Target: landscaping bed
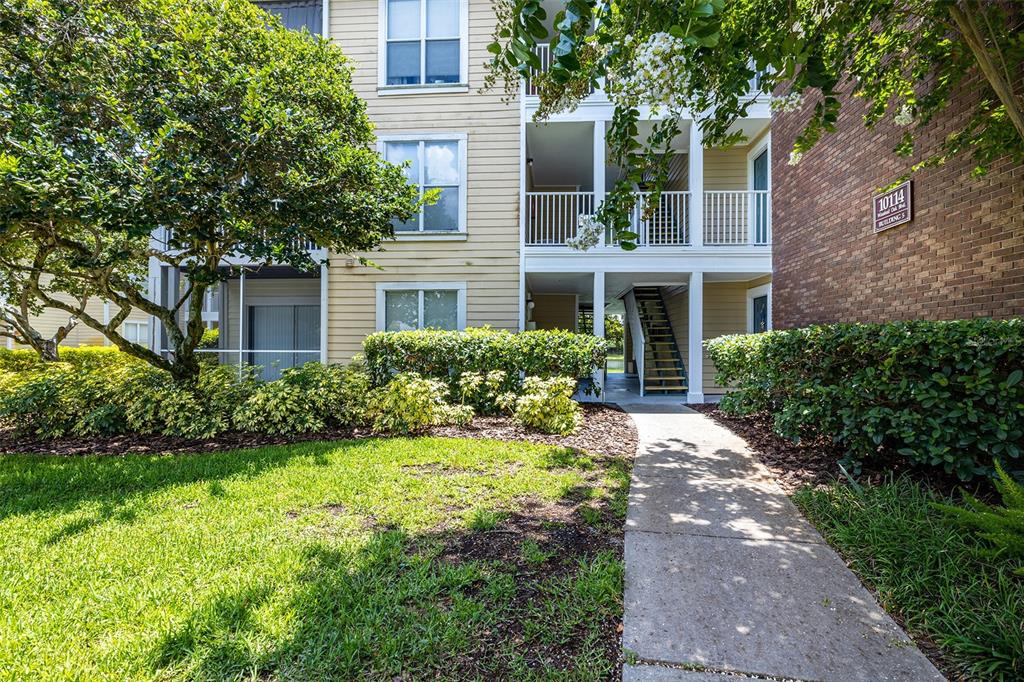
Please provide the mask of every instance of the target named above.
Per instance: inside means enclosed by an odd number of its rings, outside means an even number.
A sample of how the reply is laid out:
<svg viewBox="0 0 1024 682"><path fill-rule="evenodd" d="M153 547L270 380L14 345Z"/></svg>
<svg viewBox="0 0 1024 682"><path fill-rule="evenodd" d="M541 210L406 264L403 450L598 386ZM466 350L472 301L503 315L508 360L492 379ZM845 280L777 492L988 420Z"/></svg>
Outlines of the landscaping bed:
<svg viewBox="0 0 1024 682"><path fill-rule="evenodd" d="M308 433L285 435L254 433L228 432L202 439L155 435L128 434L115 436L47 438L20 437L9 431L0 431L0 454L22 453L73 456L96 454L175 454L213 452L271 445L281 445L298 442L365 438L374 436L369 428L335 429ZM429 429L427 433L440 436L505 440L519 440L577 448L600 454L632 456L636 448L636 431L630 417L616 406L596 403L581 404L584 418L577 433L566 436L542 433L524 427L509 416L478 416L465 426L440 426Z"/></svg>
<svg viewBox="0 0 1024 682"><path fill-rule="evenodd" d="M477 418L460 437L368 438L203 453L181 442L182 454L147 454L157 443L135 441L135 457L6 455L0 464L0 600L7 615L0 637L0 667L17 677L70 674L89 677L177 678L442 679L614 679L619 675L622 601L622 537L634 435L628 416L609 406L586 406L583 428L565 441L587 444L587 451L555 444L492 440L491 436L525 435L497 418ZM208 447L230 447L230 440L218 439Z"/></svg>
<svg viewBox="0 0 1024 682"><path fill-rule="evenodd" d="M845 453L828 439L821 437L796 442L778 435L772 430L772 417L766 414L738 415L730 414L714 404L699 404L690 406L743 437L762 463L767 467L783 489L790 495L807 486L818 487L827 486L845 478L838 466ZM927 484L931 489L944 493L956 493L963 485L984 498L991 496L992 486L983 478L966 484L955 476L936 469L923 469L900 457L881 455L870 461L864 463L856 479L869 484L881 483L895 475L906 473Z"/></svg>

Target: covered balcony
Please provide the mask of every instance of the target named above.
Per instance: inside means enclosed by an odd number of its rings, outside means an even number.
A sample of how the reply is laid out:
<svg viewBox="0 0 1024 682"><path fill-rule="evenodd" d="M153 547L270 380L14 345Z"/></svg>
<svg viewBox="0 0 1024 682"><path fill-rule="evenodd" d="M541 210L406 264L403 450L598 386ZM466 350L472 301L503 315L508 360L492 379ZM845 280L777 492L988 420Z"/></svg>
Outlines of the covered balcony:
<svg viewBox="0 0 1024 682"><path fill-rule="evenodd" d="M223 266L227 279L209 293L203 302L203 319L208 327L216 326L220 331L216 347L199 349L201 354L220 364L257 367L256 375L265 380L280 378L283 370L324 358L323 315L326 309L326 281L322 271L305 272L283 265ZM169 308L187 292L185 274L179 270L165 266L161 268L156 284L157 300ZM170 354L166 330L157 322L154 342L161 353ZM187 302L178 315L180 326L189 317Z"/></svg>
<svg viewBox="0 0 1024 682"><path fill-rule="evenodd" d="M724 247L770 247L771 239L770 140L767 120L750 119L742 124L749 142L726 149L702 147L699 130L689 124L672 144L667 186L656 199L645 182L633 187L637 200L631 215L632 231L638 235L637 246L646 249L688 249ZM566 246L578 234L580 217L594 214L624 172L608 160L605 142L606 122L576 121L526 124L525 191L523 197L523 244L528 249L565 249L565 253L577 253ZM596 248L620 250L612 232L607 230Z"/></svg>

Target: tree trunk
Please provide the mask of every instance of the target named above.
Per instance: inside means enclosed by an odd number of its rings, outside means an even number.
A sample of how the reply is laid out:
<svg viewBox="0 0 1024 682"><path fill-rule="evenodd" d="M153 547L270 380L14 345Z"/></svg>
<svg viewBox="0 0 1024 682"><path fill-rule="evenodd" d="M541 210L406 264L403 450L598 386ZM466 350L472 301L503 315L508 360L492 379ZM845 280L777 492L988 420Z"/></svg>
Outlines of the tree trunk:
<svg viewBox="0 0 1024 682"><path fill-rule="evenodd" d="M55 340L51 339L46 340L40 339L39 345L35 348L42 362L60 362L59 351L59 345Z"/></svg>

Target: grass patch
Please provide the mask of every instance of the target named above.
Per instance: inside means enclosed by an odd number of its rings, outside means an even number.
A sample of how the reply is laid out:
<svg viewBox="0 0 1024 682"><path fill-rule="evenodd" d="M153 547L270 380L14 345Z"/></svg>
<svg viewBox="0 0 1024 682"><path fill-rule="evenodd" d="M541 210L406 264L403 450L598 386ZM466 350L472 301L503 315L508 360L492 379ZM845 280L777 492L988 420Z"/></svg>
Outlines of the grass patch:
<svg viewBox="0 0 1024 682"><path fill-rule="evenodd" d="M11 456L0 459L0 669L12 678L224 679L231 678L348 679L436 678L597 678L613 672L619 652L608 643L621 616L622 566L613 537L620 531L629 466L621 460L594 460L550 446L475 440L413 438L316 443L197 455L66 458ZM554 552L548 535L539 532L524 549L524 537L504 528L504 519L528 520L529 509L559 509L565 520L534 519L536 528L553 527L552 536L573 526L581 488L608 511L600 532L607 542L593 542L593 550ZM520 561L462 554L461 546L490 546L490 537L507 537Z"/></svg>
<svg viewBox="0 0 1024 682"><path fill-rule="evenodd" d="M834 547L849 561L853 570L877 591L881 605L900 619L911 634L936 645L949 673L968 679L1021 679L1024 675L1024 579L1012 573L1019 564L990 557L985 544L963 528L958 527L932 505L943 500L919 484L904 478L864 488L862 494L842 484L823 489L804 489L794 494L794 500Z"/></svg>

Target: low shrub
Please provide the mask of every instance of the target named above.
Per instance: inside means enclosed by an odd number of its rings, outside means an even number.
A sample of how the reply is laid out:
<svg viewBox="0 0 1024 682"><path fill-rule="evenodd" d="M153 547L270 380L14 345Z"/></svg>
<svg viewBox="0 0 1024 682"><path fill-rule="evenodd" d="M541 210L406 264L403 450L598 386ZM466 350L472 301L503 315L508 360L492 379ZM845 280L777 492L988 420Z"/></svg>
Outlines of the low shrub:
<svg viewBox="0 0 1024 682"><path fill-rule="evenodd" d="M374 391L370 403L373 430L377 432L396 433L414 433L433 426L455 423L467 424L473 415L472 407L464 405L452 405L447 400L448 387L441 381L423 377L416 373L409 372L396 375L384 386Z"/></svg>
<svg viewBox="0 0 1024 682"><path fill-rule="evenodd" d="M74 367L66 363L45 363L18 372L10 371L0 373L0 423L22 434L30 434L44 438L60 437L72 432L77 418L86 407L77 390L79 383L74 379L77 372Z"/></svg>
<svg viewBox="0 0 1024 682"><path fill-rule="evenodd" d="M219 342L219 329L215 328L208 328L203 332L199 346L200 349L211 349L218 348Z"/></svg>
<svg viewBox="0 0 1024 682"><path fill-rule="evenodd" d="M527 377L523 383L521 395L507 394L501 402L512 411L515 420L526 426L546 433L569 435L577 430L582 420L582 410L577 402L572 399L576 383L572 377L555 377L551 378Z"/></svg>
<svg viewBox="0 0 1024 682"><path fill-rule="evenodd" d="M307 432L331 426L352 427L365 421L369 394L369 380L362 366L339 367L312 363L285 371L281 380L265 383L256 380L256 368L205 364L194 387L175 384L169 374L124 354L120 362L101 367L67 363L40 363L20 372L0 372L0 428L12 429L19 434L48 438L67 436L107 436L128 433L207 439L232 428L271 434Z"/></svg>
<svg viewBox="0 0 1024 682"><path fill-rule="evenodd" d="M471 406L477 414L494 414L502 410L499 405L502 395L509 392L510 384L508 374L501 370L495 370L488 372L463 372L458 379L458 398L462 404Z"/></svg>
<svg viewBox="0 0 1024 682"><path fill-rule="evenodd" d="M118 364L130 360L131 356L126 355L114 346L82 346L80 347L59 347L59 357L61 362L80 367L106 367ZM49 364L54 364L41 362L38 355L33 349L20 349L10 350L3 347L0 351L0 371L19 372Z"/></svg>
<svg viewBox="0 0 1024 682"><path fill-rule="evenodd" d="M233 420L235 427L241 430L277 434L286 434L318 431L330 426L352 427L361 423L366 414L370 381L359 366L345 367L311 362L299 367L284 370L280 379L259 385L234 411Z"/></svg>
<svg viewBox="0 0 1024 682"><path fill-rule="evenodd" d="M232 425L231 415L236 406L244 403L257 387L254 370L248 369L240 374L237 367L225 365L204 366L194 389L174 383L166 373L147 366L129 372L129 379L121 385L121 393L115 400L124 404L127 422L132 431L143 434L154 434L190 438L209 438L230 429Z"/></svg>
<svg viewBox="0 0 1024 682"><path fill-rule="evenodd" d="M506 373L502 392L516 390L521 376L551 377L564 376L580 380L588 378L605 363L607 346L604 340L590 335L555 330L531 331L516 333L488 328L476 328L463 331L428 330L375 333L364 340L364 351L371 380L375 386L384 386L396 373L415 372L425 377L440 379L447 383L453 396L459 395L459 379L464 374L500 371Z"/></svg>
<svg viewBox="0 0 1024 682"><path fill-rule="evenodd" d="M736 388L722 400L722 408L734 413L771 412L777 432L786 437L829 436L846 449L852 466L883 453L896 453L919 465L936 466L963 479L990 472L993 458L1010 464L1024 453L1024 319L1001 321L981 319L949 322L897 322L882 324L839 324L720 338L707 342L708 352L718 371L717 382Z"/></svg>

